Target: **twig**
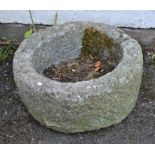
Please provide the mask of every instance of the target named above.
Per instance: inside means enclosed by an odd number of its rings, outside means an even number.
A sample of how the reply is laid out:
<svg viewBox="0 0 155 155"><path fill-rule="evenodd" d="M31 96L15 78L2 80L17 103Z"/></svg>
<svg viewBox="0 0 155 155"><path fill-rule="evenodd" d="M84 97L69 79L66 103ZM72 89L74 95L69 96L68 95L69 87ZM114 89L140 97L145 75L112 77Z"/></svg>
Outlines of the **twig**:
<svg viewBox="0 0 155 155"><path fill-rule="evenodd" d="M33 28L34 32L36 32L36 28L34 23L31 11L29 9L29 13L31 21Z"/></svg>
<svg viewBox="0 0 155 155"><path fill-rule="evenodd" d="M54 25L57 25L58 18L58 14L57 11L54 17Z"/></svg>

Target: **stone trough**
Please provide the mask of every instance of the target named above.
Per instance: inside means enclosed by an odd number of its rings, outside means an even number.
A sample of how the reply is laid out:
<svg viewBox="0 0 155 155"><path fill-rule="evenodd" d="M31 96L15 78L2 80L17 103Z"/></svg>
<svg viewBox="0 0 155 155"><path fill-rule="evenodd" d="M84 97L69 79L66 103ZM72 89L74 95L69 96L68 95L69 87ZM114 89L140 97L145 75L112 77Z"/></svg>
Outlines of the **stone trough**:
<svg viewBox="0 0 155 155"><path fill-rule="evenodd" d="M143 62L142 52L140 46L137 41L131 38L119 29L105 24L82 22L72 22L70 23L66 23L62 25L53 26L40 31L34 34L28 39L24 40L18 49L15 53L13 64L14 78L21 97L28 110L34 118L47 127L58 131L71 133L89 131L107 127L120 122L127 117L134 107L137 99L141 82ZM69 60L78 57L82 44L82 38L84 33L84 29L88 26L92 26L98 30L105 33L121 46L117 54L122 56L121 57L118 64L114 70L98 78L86 81L81 81L73 83L70 82L66 83L55 81L44 77L42 73L44 68L52 64L57 64L61 61Z"/></svg>

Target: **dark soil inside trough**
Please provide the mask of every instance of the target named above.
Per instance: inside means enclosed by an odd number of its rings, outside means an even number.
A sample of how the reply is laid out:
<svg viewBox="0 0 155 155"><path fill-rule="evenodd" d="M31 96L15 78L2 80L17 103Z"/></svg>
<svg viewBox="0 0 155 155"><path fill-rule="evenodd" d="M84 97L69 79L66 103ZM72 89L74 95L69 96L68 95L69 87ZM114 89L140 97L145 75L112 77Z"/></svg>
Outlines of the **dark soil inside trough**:
<svg viewBox="0 0 155 155"><path fill-rule="evenodd" d="M154 52L155 48L155 30L144 30L124 29L130 36L135 38L142 42L145 47L143 52L144 54L144 62L143 75L142 82L139 95L136 106L130 114L127 119L116 125L103 129L96 131L82 133L70 134L66 134L57 132L53 130L47 128L41 125L31 117L23 103L20 97L13 78L12 62L12 58L8 59L4 64L0 64L0 143L60 143L58 144L67 143L85 143L89 144L98 143L155 143L155 66L151 61L151 57ZM7 27L7 25L3 26L0 26L0 31L4 36L4 31ZM19 35L20 26L17 26L15 30ZM11 28L9 26L9 31ZM20 33L21 38L22 33ZM25 32L25 30L21 32Z"/></svg>
<svg viewBox="0 0 155 155"><path fill-rule="evenodd" d="M77 59L76 59L69 62L60 62L60 64L56 65L51 65L51 66L46 68L43 73L44 75L45 76L53 80L55 80L61 82L74 82L88 80L97 78L113 70L115 67L113 64L109 63L106 62L108 61L99 60L95 62L91 59L84 59L86 60L82 62L81 60Z"/></svg>

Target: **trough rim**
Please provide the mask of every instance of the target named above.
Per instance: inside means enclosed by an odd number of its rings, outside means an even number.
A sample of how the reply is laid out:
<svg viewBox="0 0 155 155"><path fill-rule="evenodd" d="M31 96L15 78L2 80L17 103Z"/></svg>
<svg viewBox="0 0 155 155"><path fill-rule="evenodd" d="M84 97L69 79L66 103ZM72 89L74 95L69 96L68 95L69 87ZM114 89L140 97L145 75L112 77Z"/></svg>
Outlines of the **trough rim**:
<svg viewBox="0 0 155 155"><path fill-rule="evenodd" d="M54 87L59 87L64 95L66 90L68 91L68 88L72 89L75 85L79 87L79 90L84 91L83 87L84 88L88 86L92 83L92 85L99 85L105 81L105 86L112 87L114 86L112 85L118 84L119 79L122 79L122 74L120 73L124 72L125 74L130 76L131 72L133 73L136 72L136 69L133 70L133 64L135 69L135 67L136 61L140 61L142 60L137 58L142 58L142 54L140 45L138 43L135 39L133 39L124 33L123 31L116 27L101 23L85 22L81 21L83 22L68 22L60 25L52 26L42 30L40 30L36 33L35 33L29 38L24 40L19 47L15 53L13 63L14 76L18 75L23 81L26 84L32 89L35 91L36 84L39 82L43 83L42 87L44 87L44 91L48 92L49 91L49 87L53 87L53 85L55 85ZM37 72L34 67L32 63L32 56L37 48L39 48L43 42L40 42L40 44L34 46L34 48L32 49L27 48L32 39L38 40L42 38L40 37L43 37L45 31L47 33L54 30L67 25L74 25L79 24L77 23L86 25L99 26L99 27L104 26L109 28L120 34L121 38L117 38L122 40L121 41L120 46L122 50L122 57L115 69L108 73L98 78L85 81L71 82L60 82L53 80L50 79ZM129 63L128 70L124 70L124 65L128 65ZM127 47L129 43L133 43L129 50ZM137 51L136 56L132 57L134 55L134 51ZM34 76L33 80L30 80L30 76ZM113 84L110 83L110 82L112 78ZM141 69L137 65L137 69ZM132 80L132 76L131 79L129 77L129 81ZM53 38L55 37L54 35Z"/></svg>

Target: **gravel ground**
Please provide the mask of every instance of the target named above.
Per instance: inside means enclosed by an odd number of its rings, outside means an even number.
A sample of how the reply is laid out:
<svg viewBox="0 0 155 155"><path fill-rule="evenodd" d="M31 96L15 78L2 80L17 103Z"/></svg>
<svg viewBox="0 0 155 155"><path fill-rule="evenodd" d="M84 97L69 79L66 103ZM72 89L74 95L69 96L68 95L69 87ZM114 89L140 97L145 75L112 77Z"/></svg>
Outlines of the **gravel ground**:
<svg viewBox="0 0 155 155"><path fill-rule="evenodd" d="M19 95L18 91L14 82L12 68L12 59L8 60L4 65L0 64L0 143L71 143L69 144L76 143L114 143L155 143L155 66L151 62L151 56L154 51L155 47L155 30L142 30L128 29L124 29L128 34L142 42L146 48L144 52L144 61L143 78L139 96L136 107L134 109L126 119L120 123L112 126L108 128L95 131L82 133L72 134L66 134L57 132L40 125L37 121L35 121L27 111Z"/></svg>

